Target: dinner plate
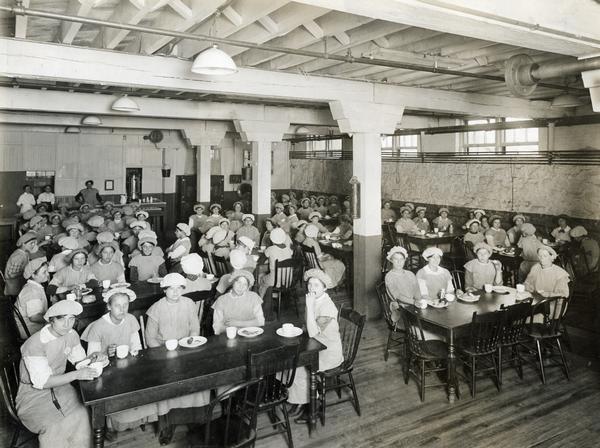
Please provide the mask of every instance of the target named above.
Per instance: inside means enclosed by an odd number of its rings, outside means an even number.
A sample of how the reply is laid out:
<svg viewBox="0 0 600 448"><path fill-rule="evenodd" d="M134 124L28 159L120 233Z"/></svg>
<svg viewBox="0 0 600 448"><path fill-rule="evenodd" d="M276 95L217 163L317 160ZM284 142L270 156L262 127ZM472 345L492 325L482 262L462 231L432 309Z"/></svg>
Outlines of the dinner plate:
<svg viewBox="0 0 600 448"><path fill-rule="evenodd" d="M460 296L459 295L458 300L460 300L464 302L472 303L473 302L477 302L480 298L480 296L479 295L475 295L468 293L467 293Z"/></svg>
<svg viewBox="0 0 600 448"><path fill-rule="evenodd" d="M185 337L180 339L179 341L179 345L186 348L195 348L205 344L207 341L206 337L200 336L192 336L190 337ZM191 338L192 342L188 342Z"/></svg>
<svg viewBox="0 0 600 448"><path fill-rule="evenodd" d="M501 294L507 294L510 292L507 287L501 286L495 286L492 288L493 292Z"/></svg>
<svg viewBox="0 0 600 448"><path fill-rule="evenodd" d="M95 296L90 294L91 295L86 295L82 297L82 303L86 304L88 303L92 303L96 301L96 297Z"/></svg>
<svg viewBox="0 0 600 448"><path fill-rule="evenodd" d="M286 332L285 333L283 328L279 328L276 330L276 334L280 336L288 338L300 336L303 332L302 328L297 327L293 327L290 331Z"/></svg>
<svg viewBox="0 0 600 448"><path fill-rule="evenodd" d="M324 239L318 240L319 242L319 243L323 244L327 244L331 241Z"/></svg>
<svg viewBox="0 0 600 448"><path fill-rule="evenodd" d="M79 370L91 364L91 360L88 358L85 359L79 362L75 365L76 370ZM103 369L104 368L108 366L110 362L109 359L105 359L102 364Z"/></svg>
<svg viewBox="0 0 600 448"><path fill-rule="evenodd" d="M436 302L431 301L428 301L428 306L430 306L434 308L445 308L449 305L448 304L447 302L434 301Z"/></svg>
<svg viewBox="0 0 600 448"><path fill-rule="evenodd" d="M159 284L162 280L164 278L160 277L155 277L147 279L147 282L153 284Z"/></svg>
<svg viewBox="0 0 600 448"><path fill-rule="evenodd" d="M254 337L261 335L264 331L262 328L258 327L246 327L238 329L238 330L237 334L243 337L251 338Z"/></svg>
<svg viewBox="0 0 600 448"><path fill-rule="evenodd" d="M90 288L83 288L85 289L81 289L80 292L82 295L86 295L92 292L92 289ZM74 292L74 290L71 291Z"/></svg>
<svg viewBox="0 0 600 448"><path fill-rule="evenodd" d="M118 283L115 283L110 285L110 288L127 288L132 285L131 284L127 282L122 282Z"/></svg>

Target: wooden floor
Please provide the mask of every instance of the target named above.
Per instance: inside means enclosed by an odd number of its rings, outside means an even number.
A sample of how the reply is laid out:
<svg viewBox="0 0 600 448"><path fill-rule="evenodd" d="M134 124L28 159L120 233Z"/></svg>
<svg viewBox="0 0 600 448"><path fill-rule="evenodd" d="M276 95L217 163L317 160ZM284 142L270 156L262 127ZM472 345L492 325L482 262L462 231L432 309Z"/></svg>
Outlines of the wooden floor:
<svg viewBox="0 0 600 448"><path fill-rule="evenodd" d="M403 384L399 359L393 353L387 363L383 358L383 348L387 332L382 321L367 321L355 367L355 378L362 406L362 417L358 417L349 402L328 410L326 427L319 426L317 433L310 439L306 426L292 425L295 447L461 447L536 447L600 447L600 369L597 361L574 354L569 355L572 371L571 381L567 381L559 369L549 371L547 385L541 385L535 368L525 367L525 379L520 381L513 370L506 370L504 389L498 394L490 379L479 380L477 399L471 399L466 384L461 383L462 398L453 405L448 404L443 389L428 389L425 403L420 402L415 383ZM106 443L106 447L160 447L153 428L149 426L144 433L139 429L120 433L116 442ZM277 448L285 446L283 438L276 436L256 443L259 448ZM179 427L170 447L187 447L186 427ZM8 429L4 418L0 428L0 446L8 446ZM575 334L573 342L579 346L583 344Z"/></svg>

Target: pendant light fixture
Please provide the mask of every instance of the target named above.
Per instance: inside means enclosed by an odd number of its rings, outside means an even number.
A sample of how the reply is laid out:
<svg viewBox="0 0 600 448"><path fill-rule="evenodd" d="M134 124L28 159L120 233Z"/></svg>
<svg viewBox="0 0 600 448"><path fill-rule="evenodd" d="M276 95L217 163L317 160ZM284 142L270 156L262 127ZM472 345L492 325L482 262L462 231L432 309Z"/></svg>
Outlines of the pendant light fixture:
<svg viewBox="0 0 600 448"><path fill-rule="evenodd" d="M233 74L239 70L232 58L226 53L219 49L217 45L214 42L211 47L203 51L197 55L193 62L191 70L193 73L216 76ZM210 30L209 35L211 37L216 34L216 25L217 19L220 15L221 11L217 10L214 15L213 23Z"/></svg>
<svg viewBox="0 0 600 448"><path fill-rule="evenodd" d="M139 105L133 100L126 95L125 95L115 100L111 107L113 111L114 110L124 112L132 112L139 111L140 109Z"/></svg>
<svg viewBox="0 0 600 448"><path fill-rule="evenodd" d="M91 115L90 116L86 116L82 118L81 124L83 125L92 126L98 126L102 124L102 121L100 117Z"/></svg>
<svg viewBox="0 0 600 448"><path fill-rule="evenodd" d="M580 106L584 104L578 97L572 94L565 93L556 97L552 100L551 107L556 108L560 108L575 107Z"/></svg>

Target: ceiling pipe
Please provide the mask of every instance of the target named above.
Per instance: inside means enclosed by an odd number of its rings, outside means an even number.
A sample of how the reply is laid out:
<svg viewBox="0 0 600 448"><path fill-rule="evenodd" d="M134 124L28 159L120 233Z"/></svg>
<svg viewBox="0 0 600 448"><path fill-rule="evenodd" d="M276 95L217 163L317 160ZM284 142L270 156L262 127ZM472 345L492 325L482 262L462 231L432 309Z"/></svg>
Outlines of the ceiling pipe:
<svg viewBox="0 0 600 448"><path fill-rule="evenodd" d="M285 54L289 54L321 59L328 59L348 63L355 63L380 66L464 77L496 81L505 83L505 76L488 75L441 68L368 57L354 57L350 53L345 56L298 49L293 49L265 44L256 44L237 40L206 35L172 31L170 30L137 25L126 24L104 20L55 13L27 8L19 5L14 7L0 6L0 11L6 11L18 15L37 17L81 23L152 34L162 35L177 38L216 43L251 49L258 49ZM587 89L578 88L546 83L537 83L541 86L555 89L566 90L580 94L587 93Z"/></svg>

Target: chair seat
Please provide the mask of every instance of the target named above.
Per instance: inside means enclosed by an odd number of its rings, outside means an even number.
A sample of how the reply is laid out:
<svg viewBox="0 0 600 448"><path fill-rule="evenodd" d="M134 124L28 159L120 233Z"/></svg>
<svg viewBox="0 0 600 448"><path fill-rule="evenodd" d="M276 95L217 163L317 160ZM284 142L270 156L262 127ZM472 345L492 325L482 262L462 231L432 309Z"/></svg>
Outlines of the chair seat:
<svg viewBox="0 0 600 448"><path fill-rule="evenodd" d="M465 339L457 341L457 346L460 351L467 354L471 356L482 356L491 354L496 352L496 348L485 350L478 349L472 346L469 340Z"/></svg>
<svg viewBox="0 0 600 448"><path fill-rule="evenodd" d="M256 433L254 429L237 416L233 416L230 421L228 430L227 431L225 418L220 417L210 422L210 434L208 444L205 443L205 426L196 428L188 433L188 438L192 447L220 447L224 446L233 447L237 447L250 446L252 442L256 439Z"/></svg>
<svg viewBox="0 0 600 448"><path fill-rule="evenodd" d="M350 372L352 372L354 366L346 367L343 362L340 366L324 371L320 371L319 374L320 375L324 377L332 377Z"/></svg>
<svg viewBox="0 0 600 448"><path fill-rule="evenodd" d="M548 332L546 328L543 324L535 324L535 323L529 327L527 332L528 336L536 339L555 338L563 336L561 331Z"/></svg>
<svg viewBox="0 0 600 448"><path fill-rule="evenodd" d="M446 359L448 356L448 348L447 344L443 341L437 340L427 340L421 343L422 351L418 355L418 356L427 360L433 360Z"/></svg>

